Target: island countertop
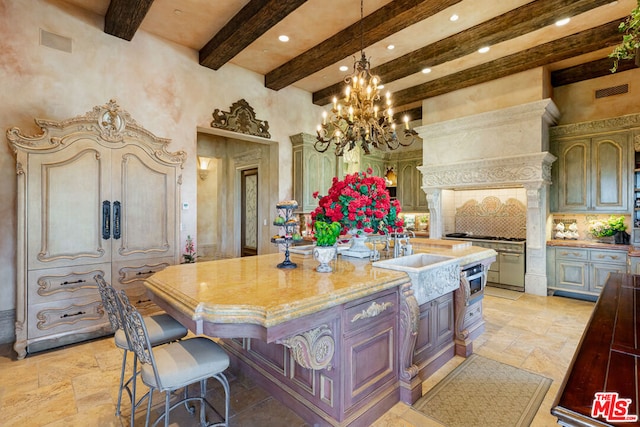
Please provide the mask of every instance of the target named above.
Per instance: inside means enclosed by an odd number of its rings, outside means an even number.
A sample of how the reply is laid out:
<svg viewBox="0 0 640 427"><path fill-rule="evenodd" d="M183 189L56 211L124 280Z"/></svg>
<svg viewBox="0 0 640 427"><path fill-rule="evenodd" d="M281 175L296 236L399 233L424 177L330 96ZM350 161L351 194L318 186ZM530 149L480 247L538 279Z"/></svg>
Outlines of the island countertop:
<svg viewBox="0 0 640 427"><path fill-rule="evenodd" d="M312 257L292 254L290 259L299 266L294 269L280 269L275 266L284 259L282 253L271 254L170 266L146 279L145 284L156 303L173 315L181 314L182 320L194 322L193 328L197 334L203 322L219 324L251 324L269 328L409 282L409 277L403 272L373 267L370 261L340 256L331 263L334 271L330 273L319 273L314 270L318 264ZM495 255L493 250L475 247L454 250L439 248L426 249L419 251L457 257L461 266Z"/></svg>

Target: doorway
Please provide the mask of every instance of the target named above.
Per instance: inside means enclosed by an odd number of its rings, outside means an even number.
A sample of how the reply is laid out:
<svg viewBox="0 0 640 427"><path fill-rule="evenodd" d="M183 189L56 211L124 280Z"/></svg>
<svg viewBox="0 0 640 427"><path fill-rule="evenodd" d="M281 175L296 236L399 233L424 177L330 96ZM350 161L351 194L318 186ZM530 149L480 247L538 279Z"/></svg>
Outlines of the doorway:
<svg viewBox="0 0 640 427"><path fill-rule="evenodd" d="M241 171L241 256L255 256L258 252L258 168L246 169Z"/></svg>

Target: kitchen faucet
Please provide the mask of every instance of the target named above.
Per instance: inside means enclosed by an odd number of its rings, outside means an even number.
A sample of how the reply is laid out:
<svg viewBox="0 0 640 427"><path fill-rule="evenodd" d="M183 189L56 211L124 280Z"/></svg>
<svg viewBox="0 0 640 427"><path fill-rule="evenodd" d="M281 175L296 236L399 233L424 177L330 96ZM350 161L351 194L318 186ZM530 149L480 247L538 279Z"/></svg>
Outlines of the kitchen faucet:
<svg viewBox="0 0 640 427"><path fill-rule="evenodd" d="M412 230L408 230L403 233L394 232L393 235L394 242L393 253L393 257L396 258L402 256L410 255L413 253L412 246L410 243L410 239L409 232L412 238L415 238L415 234Z"/></svg>

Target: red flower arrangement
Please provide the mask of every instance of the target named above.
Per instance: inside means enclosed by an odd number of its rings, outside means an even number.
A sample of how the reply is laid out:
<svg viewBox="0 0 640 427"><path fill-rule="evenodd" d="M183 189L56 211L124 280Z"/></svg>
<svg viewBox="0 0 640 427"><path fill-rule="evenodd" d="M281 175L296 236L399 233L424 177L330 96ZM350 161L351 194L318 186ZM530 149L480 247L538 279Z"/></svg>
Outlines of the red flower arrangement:
<svg viewBox="0 0 640 427"><path fill-rule="evenodd" d="M332 185L326 196L319 196L317 191L313 193L313 198L319 198L319 205L311 214L312 221L339 222L343 227L343 235L353 229L361 230L366 233L378 233L382 234L386 232L401 231L404 224L403 219L397 216L402 211L398 200L391 200L383 178L372 175L372 171L369 167L366 172L358 172L346 175L343 181L334 176Z"/></svg>

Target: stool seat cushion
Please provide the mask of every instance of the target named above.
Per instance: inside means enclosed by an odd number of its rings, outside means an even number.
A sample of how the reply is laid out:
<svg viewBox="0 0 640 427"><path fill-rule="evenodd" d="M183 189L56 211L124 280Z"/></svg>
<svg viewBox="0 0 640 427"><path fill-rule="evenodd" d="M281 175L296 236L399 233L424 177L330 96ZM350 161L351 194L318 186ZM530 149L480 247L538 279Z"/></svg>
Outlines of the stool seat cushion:
<svg viewBox="0 0 640 427"><path fill-rule="evenodd" d="M152 364L143 364L141 370L143 382L149 386L160 389L175 389L205 379L222 372L228 367L230 362L227 353L216 343L210 339L202 337L195 337L152 348L160 383L157 385Z"/></svg>
<svg viewBox="0 0 640 427"><path fill-rule="evenodd" d="M150 341L152 346L163 344L181 339L187 335L187 329L177 321L166 313L142 317L148 332ZM125 333L123 329L118 329L114 335L116 346L122 349L130 350Z"/></svg>

